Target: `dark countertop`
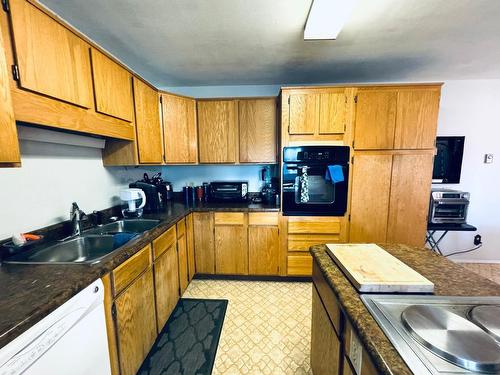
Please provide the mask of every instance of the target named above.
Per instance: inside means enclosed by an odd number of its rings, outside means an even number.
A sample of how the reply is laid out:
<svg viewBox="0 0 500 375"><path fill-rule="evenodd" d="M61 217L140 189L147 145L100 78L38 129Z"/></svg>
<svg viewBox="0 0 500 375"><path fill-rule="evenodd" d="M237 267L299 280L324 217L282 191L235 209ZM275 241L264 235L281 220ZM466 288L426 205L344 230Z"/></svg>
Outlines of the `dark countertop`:
<svg viewBox="0 0 500 375"><path fill-rule="evenodd" d="M378 325L361 300L359 294L328 254L325 245L311 246L312 257L318 264L323 275L339 301L341 306L375 365L381 374L392 374L403 375L412 373L394 347ZM411 247L403 245L389 244L380 244L384 249L430 280L435 284L435 295L448 296L500 296L500 285L480 276L449 260L427 249Z"/></svg>
<svg viewBox="0 0 500 375"><path fill-rule="evenodd" d="M240 212L279 211L278 207L271 205L239 203L206 203L187 206L182 203L171 202L165 211L157 214L144 214L145 218L160 219L161 223L156 227L135 238L98 263L91 266L84 264L57 265L1 264L0 269L0 348L28 329L93 282L111 271L145 246L179 220L194 211L227 211Z"/></svg>

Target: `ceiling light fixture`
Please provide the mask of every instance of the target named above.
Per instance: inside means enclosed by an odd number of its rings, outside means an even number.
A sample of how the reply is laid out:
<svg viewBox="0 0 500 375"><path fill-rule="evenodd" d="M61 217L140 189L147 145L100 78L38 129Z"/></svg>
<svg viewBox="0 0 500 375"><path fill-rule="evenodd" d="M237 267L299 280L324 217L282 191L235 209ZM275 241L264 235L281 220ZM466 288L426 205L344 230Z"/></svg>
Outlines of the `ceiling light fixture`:
<svg viewBox="0 0 500 375"><path fill-rule="evenodd" d="M313 0L306 23L304 31L304 40L335 40L351 14L358 0Z"/></svg>

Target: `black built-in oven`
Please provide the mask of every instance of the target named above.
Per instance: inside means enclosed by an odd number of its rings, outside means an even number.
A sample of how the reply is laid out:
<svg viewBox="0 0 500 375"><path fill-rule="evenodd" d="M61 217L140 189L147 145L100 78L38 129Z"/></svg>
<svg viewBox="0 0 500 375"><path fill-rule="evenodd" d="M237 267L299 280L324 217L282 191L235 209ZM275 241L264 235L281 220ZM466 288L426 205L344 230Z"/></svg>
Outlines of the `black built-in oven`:
<svg viewBox="0 0 500 375"><path fill-rule="evenodd" d="M284 215L289 216L295 215L312 216L342 216L346 213L347 207L350 151L348 146L302 146L298 147L285 147L283 153L282 194L282 208Z"/></svg>

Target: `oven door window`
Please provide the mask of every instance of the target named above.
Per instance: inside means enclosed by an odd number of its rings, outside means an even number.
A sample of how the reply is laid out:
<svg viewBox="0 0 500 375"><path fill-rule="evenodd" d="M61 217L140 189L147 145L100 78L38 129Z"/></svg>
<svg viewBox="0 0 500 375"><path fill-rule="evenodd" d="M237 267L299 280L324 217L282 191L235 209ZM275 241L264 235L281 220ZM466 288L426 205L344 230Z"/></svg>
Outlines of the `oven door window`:
<svg viewBox="0 0 500 375"><path fill-rule="evenodd" d="M335 185L330 181L325 181L325 176L326 170L323 168L309 168L307 171L307 177L304 177L299 167L299 174L295 179L295 204L301 205L314 204L333 204L335 201ZM307 178L307 184L304 184L303 178ZM304 194L304 188L307 189L307 194Z"/></svg>

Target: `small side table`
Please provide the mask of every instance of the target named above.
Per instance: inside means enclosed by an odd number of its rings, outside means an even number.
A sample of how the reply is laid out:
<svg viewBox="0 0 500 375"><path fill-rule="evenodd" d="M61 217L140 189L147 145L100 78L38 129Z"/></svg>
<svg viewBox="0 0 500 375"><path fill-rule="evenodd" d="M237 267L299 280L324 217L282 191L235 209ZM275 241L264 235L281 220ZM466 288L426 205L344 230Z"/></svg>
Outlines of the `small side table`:
<svg viewBox="0 0 500 375"><path fill-rule="evenodd" d="M437 252L442 255L444 255L439 247L439 243L441 242L448 232L453 231L475 231L478 229L472 225L466 224L434 224L428 223L427 230L426 243L428 243L433 251ZM444 231L436 240L435 233L439 231Z"/></svg>

